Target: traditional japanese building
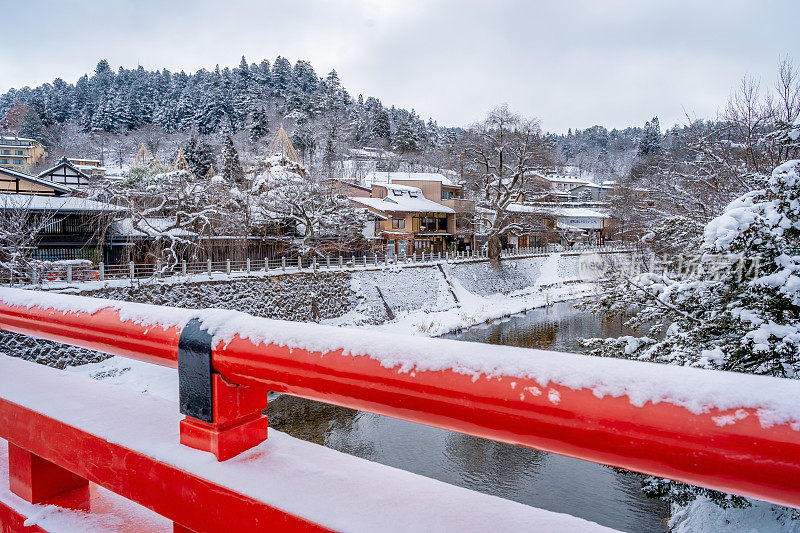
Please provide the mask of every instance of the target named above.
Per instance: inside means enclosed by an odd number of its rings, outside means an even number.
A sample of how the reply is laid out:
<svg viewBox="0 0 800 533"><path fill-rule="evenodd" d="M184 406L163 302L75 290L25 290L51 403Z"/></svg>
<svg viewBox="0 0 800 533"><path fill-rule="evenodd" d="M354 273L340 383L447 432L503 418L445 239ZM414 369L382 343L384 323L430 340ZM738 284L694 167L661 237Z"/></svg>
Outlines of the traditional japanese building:
<svg viewBox="0 0 800 533"><path fill-rule="evenodd" d="M56 165L40 173L37 177L43 180L72 187L73 186L84 186L89 184L90 180L90 176L85 173L70 161L66 158L62 158Z"/></svg>
<svg viewBox="0 0 800 533"><path fill-rule="evenodd" d="M425 198L420 188L390 183L372 185L372 197L349 197L355 204L366 207L368 211L374 214L374 228L371 232L389 254L406 255L423 252L434 253L446 251L448 243L453 241L456 223L454 209Z"/></svg>
<svg viewBox="0 0 800 533"><path fill-rule="evenodd" d="M107 231L111 221L123 208L106 203L73 196L71 187L7 168L0 168L0 217L22 217L29 222L30 227L38 229L32 257L43 260L59 260L88 259L107 262L110 257L110 245L107 239Z"/></svg>

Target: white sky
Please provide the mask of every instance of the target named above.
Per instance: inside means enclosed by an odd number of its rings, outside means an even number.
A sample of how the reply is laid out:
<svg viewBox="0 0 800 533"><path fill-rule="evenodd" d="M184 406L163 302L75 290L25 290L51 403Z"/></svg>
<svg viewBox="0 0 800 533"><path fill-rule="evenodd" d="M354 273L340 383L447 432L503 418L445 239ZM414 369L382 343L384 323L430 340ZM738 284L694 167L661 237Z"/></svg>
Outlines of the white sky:
<svg viewBox="0 0 800 533"><path fill-rule="evenodd" d="M244 53L250 63L266 58L272 63L277 55L310 61L319 76L335 67L350 94L380 97L384 104L410 108L445 125L467 125L481 118L491 106L504 102L526 115L539 117L545 130L558 131L600 124L610 128L641 124L658 114L662 127L684 121L684 113L711 118L744 74L760 78L764 85L772 85L779 57L789 54L800 64L800 0L555 0L551 1L469 0L365 0L159 1L31 0L24 10L29 14L4 25L0 48L0 91L48 82L59 76L71 83L84 73L91 73L99 58L106 58L115 70L118 66L193 71L201 67L236 66Z"/></svg>

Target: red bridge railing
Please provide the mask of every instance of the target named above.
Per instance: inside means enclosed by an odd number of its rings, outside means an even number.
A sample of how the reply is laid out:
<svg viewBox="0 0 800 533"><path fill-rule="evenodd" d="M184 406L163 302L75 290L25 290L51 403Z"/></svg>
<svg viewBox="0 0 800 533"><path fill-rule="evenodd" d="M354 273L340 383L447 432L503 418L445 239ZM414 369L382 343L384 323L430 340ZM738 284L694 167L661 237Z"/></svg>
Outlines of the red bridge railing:
<svg viewBox="0 0 800 533"><path fill-rule="evenodd" d="M800 381L763 377L434 339L411 338L375 332L260 319L229 311L193 311L2 288L0 292L0 329L178 368L180 385L181 443L213 453L223 461L267 439L266 391L275 391L671 479L800 508L800 422L795 404L800 395ZM85 469L70 463L63 467L84 476ZM0 432L13 443L15 433L4 426Z"/></svg>

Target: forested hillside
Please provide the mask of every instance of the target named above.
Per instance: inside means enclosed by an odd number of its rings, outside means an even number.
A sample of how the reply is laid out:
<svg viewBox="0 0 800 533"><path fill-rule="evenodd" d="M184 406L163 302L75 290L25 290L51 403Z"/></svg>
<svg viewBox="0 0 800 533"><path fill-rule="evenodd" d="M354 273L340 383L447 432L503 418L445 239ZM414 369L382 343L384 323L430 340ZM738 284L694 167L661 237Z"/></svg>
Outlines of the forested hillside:
<svg viewBox="0 0 800 533"><path fill-rule="evenodd" d="M0 97L0 117L5 117L5 129L38 138L55 149L50 151L57 154L80 150L125 166L123 151L130 152L136 143L120 139L136 133L134 141L144 141L152 152L173 150L190 135L210 136L212 146L222 132L230 132L245 152L257 145L282 122L286 122L298 150L306 157L318 156L318 164L330 168L347 147L372 147L398 154L419 154L430 148L439 148L455 140L458 130L439 127L433 119L424 120L412 110L384 106L376 97L352 97L342 85L335 70L320 78L309 63L301 60L293 65L280 55L272 64L267 60L248 64L244 57L238 67L199 71L192 73L119 68L116 73L104 59L99 62L91 76L85 74L73 84L58 78L51 83L32 88L13 89Z"/></svg>

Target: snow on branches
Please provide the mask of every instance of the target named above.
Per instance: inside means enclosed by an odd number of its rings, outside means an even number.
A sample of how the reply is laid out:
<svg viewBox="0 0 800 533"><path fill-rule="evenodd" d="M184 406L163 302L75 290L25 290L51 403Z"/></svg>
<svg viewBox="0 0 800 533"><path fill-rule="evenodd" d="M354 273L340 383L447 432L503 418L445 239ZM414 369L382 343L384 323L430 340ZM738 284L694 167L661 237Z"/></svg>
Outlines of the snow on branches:
<svg viewBox="0 0 800 533"><path fill-rule="evenodd" d="M774 169L766 189L750 192L731 202L723 213L705 226L703 243L693 269L675 269L675 262L664 262L662 271L615 278L610 292L600 304L618 311L638 309L632 324L655 324L656 329L667 326L662 340L655 341L653 334L640 340L632 349L630 339L589 340L588 344L595 355L618 356L693 366L797 378L800 371L800 188L798 184L798 161L790 161Z"/></svg>
<svg viewBox="0 0 800 533"><path fill-rule="evenodd" d="M265 160L265 170L255 178L250 193L262 218L290 227L297 236L294 246L304 255L321 253L325 250L339 250L357 245L363 238L362 230L366 222L366 213L357 207L349 200L310 175L303 166L282 156L274 156Z"/></svg>

